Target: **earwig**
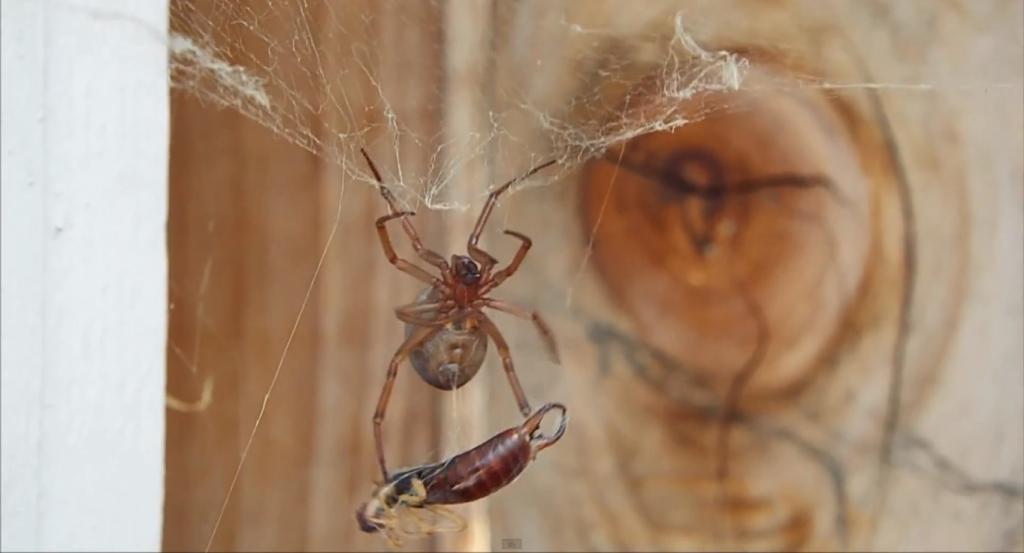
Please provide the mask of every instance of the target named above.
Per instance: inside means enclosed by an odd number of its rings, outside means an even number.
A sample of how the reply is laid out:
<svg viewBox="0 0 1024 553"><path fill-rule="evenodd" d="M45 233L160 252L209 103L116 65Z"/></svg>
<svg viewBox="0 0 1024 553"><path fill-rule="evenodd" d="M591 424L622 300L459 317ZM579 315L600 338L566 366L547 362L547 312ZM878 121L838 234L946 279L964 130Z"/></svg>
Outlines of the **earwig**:
<svg viewBox="0 0 1024 553"><path fill-rule="evenodd" d="M426 491L426 504L455 504L471 502L490 495L515 480L538 452L558 441L564 432L567 421L566 408L559 403L550 403L545 405L520 425L503 431L476 447L453 457L442 463L409 469L396 475L396 480L408 478L422 481ZM542 419L551 409L559 409L562 413L558 428L552 436L536 435Z"/></svg>
<svg viewBox="0 0 1024 553"><path fill-rule="evenodd" d="M382 531L395 542L396 511L401 507L430 510L434 513L461 521L455 515L435 506L470 502L489 496L515 480L540 451L556 443L564 433L568 420L565 405L548 402L520 425L501 432L476 447L441 462L411 468L396 472L389 481L379 487L372 498L357 509L356 517L360 527L364 532ZM550 437L539 432L540 424L547 413L553 409L561 410L561 417L556 431Z"/></svg>

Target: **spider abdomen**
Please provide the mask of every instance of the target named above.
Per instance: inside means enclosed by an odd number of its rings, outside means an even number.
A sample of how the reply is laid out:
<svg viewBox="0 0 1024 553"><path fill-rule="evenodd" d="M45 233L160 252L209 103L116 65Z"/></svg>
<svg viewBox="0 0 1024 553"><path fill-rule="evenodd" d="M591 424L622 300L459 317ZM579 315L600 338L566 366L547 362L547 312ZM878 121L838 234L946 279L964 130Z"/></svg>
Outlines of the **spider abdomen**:
<svg viewBox="0 0 1024 553"><path fill-rule="evenodd" d="M470 320L456 320L448 324L410 353L410 361L419 376L430 385L443 390L453 390L459 388L472 379L481 367L487 351L487 335ZM434 289L430 288L422 292L417 298L416 304L433 303L440 294ZM406 338L419 327L413 324L407 324L405 330Z"/></svg>

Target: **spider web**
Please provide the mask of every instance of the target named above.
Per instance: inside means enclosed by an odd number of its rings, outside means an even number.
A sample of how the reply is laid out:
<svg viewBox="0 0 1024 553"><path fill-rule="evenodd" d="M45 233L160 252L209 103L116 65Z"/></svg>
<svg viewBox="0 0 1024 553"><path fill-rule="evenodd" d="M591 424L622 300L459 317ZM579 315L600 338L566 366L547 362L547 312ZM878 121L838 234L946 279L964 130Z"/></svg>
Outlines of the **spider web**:
<svg viewBox="0 0 1024 553"><path fill-rule="evenodd" d="M866 81L859 71L837 70L831 74L851 76L830 81L811 73L790 75L784 80L747 82L752 67L747 54L718 46L730 41L704 42L702 5L660 7L643 14L625 14L614 27L590 15L589 4L526 3L517 10L498 7L493 15L471 5L385 4L376 11L360 4L303 0L236 3L229 0L182 0L171 5L170 86L215 108L234 109L269 129L277 136L336 165L346 181L374 187L376 182L359 157L359 148L368 148L403 205L442 211L476 208L494 184L550 158L559 162L555 170L537 176L511 191L561 182L560 178L621 144L653 132L674 130L725 111L745 110L744 101L703 103L699 99L715 92L812 88L838 95L870 88L912 94L937 90L1021 87L999 74L960 75L938 82L910 71ZM242 466L288 352L285 346L238 468ZM559 29L559 43L530 44L538 29ZM731 35L738 44L750 22L737 21ZM825 9L810 18L829 20L842 16ZM567 302L575 289L575 281L567 286ZM576 275L585 270L588 251ZM210 401L205 389L202 405Z"/></svg>
<svg viewBox="0 0 1024 553"><path fill-rule="evenodd" d="M551 91L528 86L530 78L545 70L545 59L525 48L523 80L509 79L494 88L491 100L468 99L487 119L431 134L408 123L408 94L379 69L381 38L368 36L375 25L371 16L356 14L349 6L315 2L270 2L260 8L216 2L212 15L192 2L178 2L172 13L172 28L178 30L170 36L171 85L217 107L238 110L294 144L342 166L348 177L373 185L372 176L356 161L359 147L390 150L392 158L383 165L398 168L385 180L406 195L406 203L421 203L431 209L468 208L465 204L446 200L445 190L465 165L498 152L513 151L523 167L551 158L559 160L564 170L606 151L610 146L653 131L670 130L707 115L699 110L680 111L681 102L703 92L739 89L748 65L743 57L730 52L703 49L689 33L683 13L667 13L645 44L634 42L628 53L610 51L598 61L576 64L576 73L556 85L578 91L565 107L544 104ZM559 17L568 30L564 47L571 52L594 42L595 35L612 44L618 39L612 31L586 30L558 10L538 9L538 17ZM431 151L424 172L402 172L402 158L411 151ZM317 44L321 42L351 43L349 53L326 60ZM462 60L440 60L438 71L458 71ZM604 86L588 89L583 85L600 75ZM291 29L286 40L266 29ZM459 107L428 105L425 109L459 111ZM638 61L632 49L650 50ZM610 102L608 89L616 90L615 104ZM407 26L413 28L423 23L411 18ZM481 181L481 193L490 185Z"/></svg>

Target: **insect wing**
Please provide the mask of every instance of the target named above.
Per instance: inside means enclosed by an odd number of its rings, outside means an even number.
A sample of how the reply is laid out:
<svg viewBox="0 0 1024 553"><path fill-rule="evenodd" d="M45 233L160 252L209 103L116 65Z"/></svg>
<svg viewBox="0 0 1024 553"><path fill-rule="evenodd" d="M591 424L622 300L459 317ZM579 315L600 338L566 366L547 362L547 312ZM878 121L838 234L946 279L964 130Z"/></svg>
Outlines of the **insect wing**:
<svg viewBox="0 0 1024 553"><path fill-rule="evenodd" d="M445 507L432 505L420 508L401 505L394 510L395 518L393 522L393 529L404 536L412 538L447 532L459 532L465 529L466 523L464 519L453 511Z"/></svg>

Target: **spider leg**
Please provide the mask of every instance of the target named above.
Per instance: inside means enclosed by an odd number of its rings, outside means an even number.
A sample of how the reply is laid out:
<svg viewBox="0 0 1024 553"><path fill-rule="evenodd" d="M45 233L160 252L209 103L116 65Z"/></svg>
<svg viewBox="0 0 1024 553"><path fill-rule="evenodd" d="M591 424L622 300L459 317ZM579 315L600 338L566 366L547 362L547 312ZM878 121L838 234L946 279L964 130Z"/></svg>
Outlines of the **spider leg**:
<svg viewBox="0 0 1024 553"><path fill-rule="evenodd" d="M455 304L452 300L446 300L441 302L421 304L417 303L412 303L398 307L395 311L397 318L403 322L420 326L431 326L444 323L446 317L438 317L443 312L454 308Z"/></svg>
<svg viewBox="0 0 1024 553"><path fill-rule="evenodd" d="M386 226L386 223L393 219L411 214L411 212L399 212L377 218L376 224L379 237L386 256L389 262L400 270L417 278L435 287L442 287L445 285L443 281L433 276L425 270L418 266L410 262L398 257L391 242Z"/></svg>
<svg viewBox="0 0 1024 553"><path fill-rule="evenodd" d="M515 231L505 230L504 233L518 239L522 242L514 257L507 267L494 273L493 277L482 287L479 293L483 295L498 286L509 277L516 272L526 255L532 245L532 240L526 236Z"/></svg>
<svg viewBox="0 0 1024 553"><path fill-rule="evenodd" d="M484 332L492 339L497 349L521 414L525 417L529 417L532 411L515 371L509 346L496 326L486 315L479 310L475 310L470 316L475 318Z"/></svg>
<svg viewBox="0 0 1024 553"><path fill-rule="evenodd" d="M411 242L414 250L419 257L429 264L436 267L444 274L448 273L449 269L449 265L443 256L432 250L425 248L409 218L405 215L402 219L402 226L404 230ZM385 187L380 189L387 192L386 197L391 195L390 191ZM397 212L393 207L391 212Z"/></svg>
<svg viewBox="0 0 1024 553"><path fill-rule="evenodd" d="M440 330L440 326L418 327L398 349L393 356L388 368L386 379L381 392L373 418L374 434L378 459L384 482L389 482L383 447L382 424L387 406L391 395L399 364L414 349Z"/></svg>
<svg viewBox="0 0 1024 553"><path fill-rule="evenodd" d="M402 227L410 241L416 254L427 263L436 267L444 274L449 271L449 265L443 256L432 250L425 248L409 217L414 213L405 212L401 219ZM396 203L393 195L389 189L381 183L380 190L382 195L388 203L390 214L401 213L396 207Z"/></svg>
<svg viewBox="0 0 1024 553"><path fill-rule="evenodd" d="M499 196L515 184L532 176L541 170L554 164L557 160L550 160L532 168L525 173L508 181L490 193L484 207L468 240L467 251L470 257L481 265L483 269L488 271L498 262L495 258L477 246L481 234L489 218Z"/></svg>
<svg viewBox="0 0 1024 553"><path fill-rule="evenodd" d="M419 326L442 326L465 316L463 312L456 311L439 318L428 319L412 316L398 317L403 322Z"/></svg>
<svg viewBox="0 0 1024 553"><path fill-rule="evenodd" d="M493 267L498 263L498 260L487 252L473 244L467 246L468 255L479 264L483 275L488 275Z"/></svg>
<svg viewBox="0 0 1024 553"><path fill-rule="evenodd" d="M406 212L402 217L402 227L410 240L417 255L427 263L436 267L445 275L449 269L447 262L443 256L431 250L424 247L414 227L408 217L411 213ZM389 207L389 215L402 212L398 209L396 200L389 188L385 186L378 170L364 148L359 149L378 183L378 188Z"/></svg>
<svg viewBox="0 0 1024 553"><path fill-rule="evenodd" d="M532 311L514 304L507 302L488 298L484 298L482 301L485 306L525 319L533 321L552 359L556 363L560 363L560 358L556 342L553 334L550 328L537 311Z"/></svg>

